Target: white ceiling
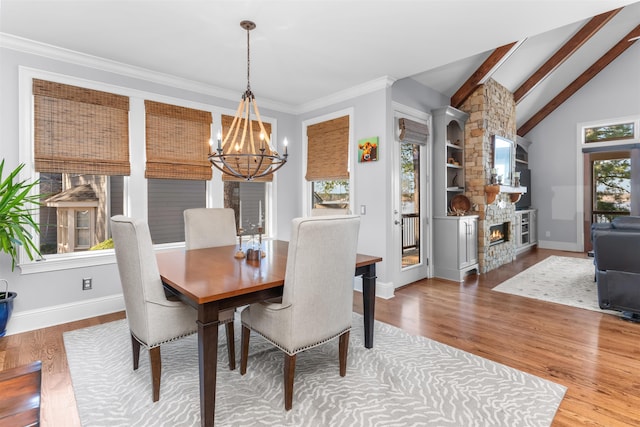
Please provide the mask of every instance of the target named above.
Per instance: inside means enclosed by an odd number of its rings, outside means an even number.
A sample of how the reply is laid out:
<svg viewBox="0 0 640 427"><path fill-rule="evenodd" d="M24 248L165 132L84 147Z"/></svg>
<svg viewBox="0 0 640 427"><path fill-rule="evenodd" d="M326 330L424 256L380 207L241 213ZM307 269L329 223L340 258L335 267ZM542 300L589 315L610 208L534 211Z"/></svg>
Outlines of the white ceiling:
<svg viewBox="0 0 640 427"><path fill-rule="evenodd" d="M476 0L387 0L383 1L345 0L155 0L0 0L0 33L27 39L169 75L227 90L237 91L238 99L246 87L246 33L238 24L245 19L253 20L258 26L251 33L251 86L258 99L302 109L305 105L386 76L397 79L410 76L447 95L452 95L496 46L526 40L493 77L512 91L585 22L594 15L632 3L624 0L509 0L482 1ZM560 79L548 79L518 106L518 123L547 97L540 89L550 93L564 87L640 22L639 1L617 15L602 31L563 66L576 70Z"/></svg>

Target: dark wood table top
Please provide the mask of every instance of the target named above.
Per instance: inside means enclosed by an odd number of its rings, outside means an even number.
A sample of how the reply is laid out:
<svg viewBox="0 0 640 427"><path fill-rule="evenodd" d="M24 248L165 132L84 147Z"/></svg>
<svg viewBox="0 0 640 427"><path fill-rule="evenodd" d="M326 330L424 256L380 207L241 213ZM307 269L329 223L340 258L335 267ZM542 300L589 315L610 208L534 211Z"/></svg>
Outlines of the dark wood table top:
<svg viewBox="0 0 640 427"><path fill-rule="evenodd" d="M203 304L208 302L217 301L276 287L284 285L288 247L288 242L284 241L275 240L262 242L266 256L259 262L248 261L244 259L236 259L237 245L189 250L176 250L160 252L156 255L160 272L163 282L167 284L196 304ZM357 254L355 269L382 261L381 257Z"/></svg>

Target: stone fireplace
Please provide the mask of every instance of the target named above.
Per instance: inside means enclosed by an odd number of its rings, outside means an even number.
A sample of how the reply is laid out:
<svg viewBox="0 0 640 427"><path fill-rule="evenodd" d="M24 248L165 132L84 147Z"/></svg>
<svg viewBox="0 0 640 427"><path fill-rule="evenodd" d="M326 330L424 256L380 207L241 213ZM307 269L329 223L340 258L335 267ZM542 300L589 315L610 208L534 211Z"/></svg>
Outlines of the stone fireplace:
<svg viewBox="0 0 640 427"><path fill-rule="evenodd" d="M515 240L510 237L514 235L515 215L515 206L509 193L499 192L490 198L494 200L489 203L485 187L489 184L492 164L492 135L499 135L516 141L516 112L513 94L490 78L485 84L479 86L467 99L459 109L470 114L465 127L465 166L466 194L477 208L478 218L478 257L480 273L484 273L516 259ZM492 227L502 225L507 238L497 244L491 243ZM512 158L512 167L515 167L515 158Z"/></svg>

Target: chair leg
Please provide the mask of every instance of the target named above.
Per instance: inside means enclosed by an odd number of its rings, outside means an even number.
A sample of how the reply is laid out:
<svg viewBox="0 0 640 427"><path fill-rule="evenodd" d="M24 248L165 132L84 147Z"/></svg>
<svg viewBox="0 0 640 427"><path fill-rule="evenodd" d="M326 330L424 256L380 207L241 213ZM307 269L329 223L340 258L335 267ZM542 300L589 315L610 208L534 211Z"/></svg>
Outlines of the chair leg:
<svg viewBox="0 0 640 427"><path fill-rule="evenodd" d="M157 402L159 399L160 386L161 372L161 362L160 345L149 350L150 354L152 380L153 402Z"/></svg>
<svg viewBox="0 0 640 427"><path fill-rule="evenodd" d="M138 369L139 363L140 349L141 345L136 338L132 335L131 336L132 349L133 363L133 369L136 370Z"/></svg>
<svg viewBox="0 0 640 427"><path fill-rule="evenodd" d="M241 331L241 362L240 372L242 376L246 373L247 365L248 353L250 333L250 329L243 325Z"/></svg>
<svg viewBox="0 0 640 427"><path fill-rule="evenodd" d="M228 354L229 362L229 366L230 370L235 370L236 366L235 353L235 345L234 326L234 322L232 321L225 324L227 341Z"/></svg>
<svg viewBox="0 0 640 427"><path fill-rule="evenodd" d="M346 370L348 351L350 331L346 331L346 332L342 334L339 338L339 358L340 372L340 376L344 377L346 374Z"/></svg>
<svg viewBox="0 0 640 427"><path fill-rule="evenodd" d="M296 355L289 355L285 353L284 368L284 388L285 410L289 411L292 409L293 391L294 376L295 372Z"/></svg>

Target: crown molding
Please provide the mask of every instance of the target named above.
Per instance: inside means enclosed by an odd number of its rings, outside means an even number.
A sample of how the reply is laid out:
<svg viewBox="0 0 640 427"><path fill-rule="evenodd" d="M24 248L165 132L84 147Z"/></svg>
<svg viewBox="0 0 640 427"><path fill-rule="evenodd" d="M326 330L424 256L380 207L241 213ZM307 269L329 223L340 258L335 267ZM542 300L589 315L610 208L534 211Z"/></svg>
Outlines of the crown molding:
<svg viewBox="0 0 640 427"><path fill-rule="evenodd" d="M0 33L0 47L14 50L25 53L31 54L112 73L184 90L197 93L204 94L232 101L239 101L241 96L240 92L198 82L111 60L19 37L5 33ZM296 115L295 108L289 105L261 98L261 107Z"/></svg>
<svg viewBox="0 0 640 427"><path fill-rule="evenodd" d="M389 76L381 77L327 96L301 105L298 108L298 114L306 113L325 107L363 95L379 90L391 87L397 79Z"/></svg>
<svg viewBox="0 0 640 427"><path fill-rule="evenodd" d="M171 87L233 101L238 101L239 97L238 92L223 88L202 83L107 59L39 42L0 32L0 48L5 48L69 63L146 81ZM313 101L296 106L262 98L260 100L260 107L295 115L305 113L325 107L382 89L390 87L397 79L388 76L384 76Z"/></svg>

